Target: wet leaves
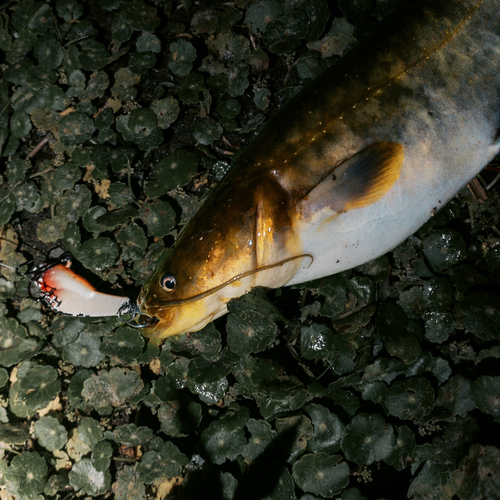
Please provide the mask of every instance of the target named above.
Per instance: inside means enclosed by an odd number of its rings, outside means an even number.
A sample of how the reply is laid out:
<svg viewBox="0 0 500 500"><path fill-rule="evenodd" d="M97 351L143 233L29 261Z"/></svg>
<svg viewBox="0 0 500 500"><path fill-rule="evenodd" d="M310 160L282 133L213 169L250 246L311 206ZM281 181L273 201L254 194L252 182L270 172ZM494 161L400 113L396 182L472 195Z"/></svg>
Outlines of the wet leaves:
<svg viewBox="0 0 500 500"><path fill-rule="evenodd" d="M125 365L134 363L142 353L144 345L144 339L137 330L127 327L122 327L117 329L107 336L99 348L102 353L110 357L116 357Z"/></svg>
<svg viewBox="0 0 500 500"><path fill-rule="evenodd" d="M182 467L188 463L187 457L179 451L175 445L169 441L163 444L158 446L156 450L147 452L142 459L137 469L141 480L147 484L150 484L158 479L168 479L179 476L182 471Z"/></svg>
<svg viewBox="0 0 500 500"><path fill-rule="evenodd" d="M230 314L228 318L227 327L227 341L231 350L240 356L265 350L268 345L272 343L275 339L278 328L275 323L270 320L264 315L256 311L239 311Z"/></svg>
<svg viewBox="0 0 500 500"><path fill-rule="evenodd" d="M57 375L57 371L53 367L28 362L26 362L19 367L17 374L17 380L11 386L9 392L9 396L11 403L11 410L17 416L22 418L34 416L36 411L45 407L53 400L57 397L61 385Z"/></svg>
<svg viewBox="0 0 500 500"><path fill-rule="evenodd" d="M161 405L158 412L158 416L163 432L172 437L184 437L188 436L196 430L202 419L202 414L201 405L193 401L189 401L183 398L179 400L168 401Z"/></svg>
<svg viewBox="0 0 500 500"><path fill-rule="evenodd" d="M9 367L19 363L29 358L31 353L35 350L37 344L36 340L28 336L26 328L18 323L14 318L8 318L4 316L0 318L0 366ZM4 299L12 296L15 292L14 285L9 281L0 278L0 295Z"/></svg>
<svg viewBox="0 0 500 500"><path fill-rule="evenodd" d="M69 473L69 482L77 491L94 496L97 495L102 494L110 487L111 477L109 471L99 471L95 469L91 461L84 457L82 460L74 465Z"/></svg>
<svg viewBox="0 0 500 500"><path fill-rule="evenodd" d="M18 111L12 115L10 125L11 132L14 137L18 138L22 138L27 136L31 130L32 126L28 115L23 111Z"/></svg>
<svg viewBox="0 0 500 500"><path fill-rule="evenodd" d="M438 405L448 409L454 414L464 417L475 408L475 404L471 397L471 381L459 375L452 378L439 389Z"/></svg>
<svg viewBox="0 0 500 500"><path fill-rule="evenodd" d="M216 122L209 119L205 119L197 124L194 131L193 135L196 140L201 144L206 145L210 145L215 141L219 140L222 134L223 130L222 126Z"/></svg>
<svg viewBox="0 0 500 500"><path fill-rule="evenodd" d="M203 450L211 462L219 465L223 463L228 459L235 459L238 454L241 453L244 447L247 443L241 424L231 422L217 421L211 424L203 433L201 437L201 445Z"/></svg>
<svg viewBox="0 0 500 500"><path fill-rule="evenodd" d="M147 427L138 427L133 424L129 424L118 427L114 432L114 438L118 442L124 445L132 447L136 447L146 443L153 438L153 433L151 429Z"/></svg>
<svg viewBox="0 0 500 500"><path fill-rule="evenodd" d="M349 482L350 469L346 462L341 463L342 459L339 455L329 455L321 452L319 453L306 455L293 465L293 476L299 487L304 491L319 495L324 498L330 498L339 493L346 487Z"/></svg>
<svg viewBox="0 0 500 500"><path fill-rule="evenodd" d="M55 69L59 67L63 58L63 50L61 45L53 35L46 34L37 39L37 43L34 48L33 53L39 64L43 67L49 69Z"/></svg>
<svg viewBox="0 0 500 500"><path fill-rule="evenodd" d="M271 445L276 438L277 434L269 423L262 420L249 419L246 426L251 435L246 445L242 451L242 456L249 460L254 460L265 451L267 447Z"/></svg>
<svg viewBox="0 0 500 500"><path fill-rule="evenodd" d="M123 134L125 139L136 143L141 150L145 151L150 150L159 146L163 140L163 134L161 128L157 126L157 118L154 112L149 109L136 109L128 115L123 115L117 119L117 130Z"/></svg>
<svg viewBox="0 0 500 500"><path fill-rule="evenodd" d="M4 472L8 491L13 495L19 498L32 498L36 495L43 492L46 482L45 478L48 468L45 459L35 452L27 452L14 457L9 467Z"/></svg>
<svg viewBox="0 0 500 500"><path fill-rule="evenodd" d="M337 415L331 414L329 410L321 405L317 404L310 404L304 408L310 417L314 427L314 432L312 436L308 441L307 446L308 451L319 452L334 453L340 450L340 444L344 431L344 424Z"/></svg>
<svg viewBox="0 0 500 500"><path fill-rule="evenodd" d="M402 308L393 303L385 303L379 309L376 322L377 330L383 339L385 347L390 354L399 358L406 364L410 364L416 360L421 351L421 347L417 338L408 332L408 320Z"/></svg>
<svg viewBox="0 0 500 500"><path fill-rule="evenodd" d="M465 258L467 253L465 241L461 234L454 230L446 228L447 229L436 229L427 235L422 242L424 254L435 271L440 272L444 271L459 263Z"/></svg>
<svg viewBox="0 0 500 500"><path fill-rule="evenodd" d="M174 189L179 186L183 186L189 182L192 176L196 173L199 162L199 157L194 152L179 150L165 158L157 165L156 172L156 176L155 180L148 183L145 188L147 195L152 198L156 198L165 192Z"/></svg>
<svg viewBox="0 0 500 500"><path fill-rule="evenodd" d="M168 202L157 200L150 202L142 208L139 213L141 219L146 225L148 229L148 235L150 236L161 237L166 236L175 225L176 214L172 207Z"/></svg>
<svg viewBox="0 0 500 500"><path fill-rule="evenodd" d="M456 494L462 499L466 499L471 490L479 491L482 496L489 497L494 497L500 495L500 486L496 472L497 468L500 463L500 454L497 448L493 446L484 446L477 444L470 447L468 455L464 458L460 464L461 469L464 470L464 474L454 473L453 483L456 488Z"/></svg>
<svg viewBox="0 0 500 500"><path fill-rule="evenodd" d="M498 419L500 415L500 377L481 376L472 383L471 392L472 399L478 408L485 413L489 414Z"/></svg>
<svg viewBox="0 0 500 500"><path fill-rule="evenodd" d="M87 114L80 112L75 112L61 119L59 123L59 130L62 143L67 146L75 146L78 144L82 143L91 138L95 130L94 124L91 118Z"/></svg>
<svg viewBox="0 0 500 500"><path fill-rule="evenodd" d="M157 114L158 125L163 129L167 129L171 124L175 122L177 118L180 111L179 105L177 100L171 96L165 99L157 100L152 102L151 109Z"/></svg>
<svg viewBox="0 0 500 500"><path fill-rule="evenodd" d="M434 406L434 391L429 381L425 378L411 378L404 381L399 381L391 384L386 394L384 402L390 414L395 415L404 420L418 420L429 414Z"/></svg>
<svg viewBox="0 0 500 500"><path fill-rule="evenodd" d="M117 244L112 240L108 238L102 238L98 240L86 240L78 250L78 258L86 268L96 271L100 271L106 268L112 267L118 257L119 253Z"/></svg>
<svg viewBox="0 0 500 500"><path fill-rule="evenodd" d="M484 291L470 292L465 298L461 305L462 311L464 315L464 326L472 333L481 339L486 340L498 339L500 334L499 326L500 324L500 300L497 295Z"/></svg>
<svg viewBox="0 0 500 500"><path fill-rule="evenodd" d="M169 48L170 52L168 66L172 71L174 73L179 76L186 76L191 71L193 62L196 58L196 51L193 45L188 41L184 40L180 40L171 44Z"/></svg>
<svg viewBox="0 0 500 500"><path fill-rule="evenodd" d="M363 414L357 414L346 427L342 441L341 447L347 459L361 465L370 464L377 460L382 460L390 456L393 451L395 441L394 428L389 424L387 424L381 416L376 414L371 415Z"/></svg>
<svg viewBox="0 0 500 500"><path fill-rule="evenodd" d="M35 422L34 429L36 438L39 439L41 445L49 451L59 450L65 445L68 439L68 434L65 427L58 422L54 417L46 416Z"/></svg>
<svg viewBox="0 0 500 500"><path fill-rule="evenodd" d="M94 407L98 411L103 414L110 414L112 407L123 405L127 400L138 394L144 385L136 372L116 367L108 371L104 370L98 375L92 375L89 379L85 380L82 392L81 393L89 405Z"/></svg>
<svg viewBox="0 0 500 500"><path fill-rule="evenodd" d="M286 376L282 367L277 363L270 360L255 358L242 358L238 366L236 366L233 372L239 384L252 394L259 406L261 415L266 419L271 419L282 412L300 408L309 398L307 391L302 387L297 378Z"/></svg>

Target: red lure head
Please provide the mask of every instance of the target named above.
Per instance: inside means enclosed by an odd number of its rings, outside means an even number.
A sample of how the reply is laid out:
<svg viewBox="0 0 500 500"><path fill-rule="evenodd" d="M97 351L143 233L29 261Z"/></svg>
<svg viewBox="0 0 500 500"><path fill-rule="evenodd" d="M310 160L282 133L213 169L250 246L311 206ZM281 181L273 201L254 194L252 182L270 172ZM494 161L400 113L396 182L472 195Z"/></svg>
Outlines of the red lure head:
<svg viewBox="0 0 500 500"><path fill-rule="evenodd" d="M34 273L30 278L31 282L35 284L42 300L54 310L57 311L61 304L61 300L57 296L56 291L58 287L58 283L56 277L58 272L69 272L75 274L70 269L72 262L66 254L62 254L64 255L56 262L52 264L42 264L33 270L29 272L29 274Z"/></svg>

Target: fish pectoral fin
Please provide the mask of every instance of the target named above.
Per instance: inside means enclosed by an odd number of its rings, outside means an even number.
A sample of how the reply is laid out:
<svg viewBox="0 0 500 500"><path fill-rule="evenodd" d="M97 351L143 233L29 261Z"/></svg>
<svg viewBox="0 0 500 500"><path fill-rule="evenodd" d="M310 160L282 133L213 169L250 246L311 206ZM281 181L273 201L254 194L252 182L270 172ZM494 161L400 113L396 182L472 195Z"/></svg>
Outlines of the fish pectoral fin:
<svg viewBox="0 0 500 500"><path fill-rule="evenodd" d="M341 213L353 209L368 206L380 200L392 187L400 175L404 157L403 147L400 143L386 142L378 142L368 147L346 160L336 167L316 186L302 199L299 205L299 209L303 216L307 217L325 208L329 208L336 213Z"/></svg>

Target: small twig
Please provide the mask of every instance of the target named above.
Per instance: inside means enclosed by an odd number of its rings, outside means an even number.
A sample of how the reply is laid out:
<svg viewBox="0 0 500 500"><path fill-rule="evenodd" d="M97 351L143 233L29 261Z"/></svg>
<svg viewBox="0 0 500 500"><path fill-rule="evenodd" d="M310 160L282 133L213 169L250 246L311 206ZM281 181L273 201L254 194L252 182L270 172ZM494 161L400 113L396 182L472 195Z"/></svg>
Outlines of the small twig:
<svg viewBox="0 0 500 500"><path fill-rule="evenodd" d="M38 176L42 176L47 173L54 170L54 167L50 167L45 170L41 172L37 172L29 176L28 179L32 179L38 177Z"/></svg>
<svg viewBox="0 0 500 500"><path fill-rule="evenodd" d="M215 146L213 146L215 150L221 154L228 156L231 156L235 154L235 153L230 151L219 148Z"/></svg>
<svg viewBox="0 0 500 500"><path fill-rule="evenodd" d="M294 69L298 62L298 60L296 61L290 65L288 66L287 64L287 73L283 81L283 84L286 85L288 81L292 70Z"/></svg>
<svg viewBox="0 0 500 500"><path fill-rule="evenodd" d="M252 34L249 29L248 34L249 38L253 49L255 50L257 47L255 41L255 40Z"/></svg>
<svg viewBox="0 0 500 500"><path fill-rule="evenodd" d="M20 455L23 454L7 446L1 446L0 444L0 449L2 449L13 453L17 455Z"/></svg>
<svg viewBox="0 0 500 500"><path fill-rule="evenodd" d="M39 152L49 143L49 139L47 135L44 139L42 139L26 157L26 159L30 159L32 158Z"/></svg>
<svg viewBox="0 0 500 500"><path fill-rule="evenodd" d="M316 376L316 380L318 380L322 378L332 367L333 366L333 362L329 362L329 366L317 377Z"/></svg>
<svg viewBox="0 0 500 500"><path fill-rule="evenodd" d="M469 203L468 208L469 214L469 218L472 230L474 229L475 225L474 213Z"/></svg>
<svg viewBox="0 0 500 500"><path fill-rule="evenodd" d="M3 107L0 112L0 119L6 110L10 105L12 101L12 96Z"/></svg>
<svg viewBox="0 0 500 500"><path fill-rule="evenodd" d="M485 190L482 186L477 178L475 178L467 185L472 195L476 201L480 203L484 203L488 198L488 197Z"/></svg>
<svg viewBox="0 0 500 500"><path fill-rule="evenodd" d="M490 190L500 179L500 173L497 174L497 175L485 188L486 191Z"/></svg>
<svg viewBox="0 0 500 500"><path fill-rule="evenodd" d="M222 139L227 145L236 150L238 150L241 148L230 143L228 139L223 135L222 134Z"/></svg>
<svg viewBox="0 0 500 500"><path fill-rule="evenodd" d="M57 32L58 32L59 40L60 41L62 42L63 38L61 32L59 28L59 23L58 25L57 19L52 8L51 9L51 13Z"/></svg>
<svg viewBox="0 0 500 500"><path fill-rule="evenodd" d="M73 44L86 39L90 37L88 36L84 36L79 38L68 42L64 47L67 48Z"/></svg>
<svg viewBox="0 0 500 500"><path fill-rule="evenodd" d="M7 268L15 272L16 270L16 269L8 265L4 264L0 262L0 266Z"/></svg>

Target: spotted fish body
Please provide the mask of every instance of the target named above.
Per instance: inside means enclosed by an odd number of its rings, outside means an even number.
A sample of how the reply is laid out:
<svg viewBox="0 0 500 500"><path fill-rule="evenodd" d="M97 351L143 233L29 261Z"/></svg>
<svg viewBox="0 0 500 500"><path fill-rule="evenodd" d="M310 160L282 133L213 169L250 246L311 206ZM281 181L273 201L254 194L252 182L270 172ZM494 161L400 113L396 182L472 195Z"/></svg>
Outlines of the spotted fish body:
<svg viewBox="0 0 500 500"><path fill-rule="evenodd" d="M273 288L302 282L346 270L384 254L409 236L495 157L500 149L500 0L423 0L406 3L383 23L378 31L305 88L265 127L201 208L163 258L141 292L137 305L142 312L155 318L145 335L163 337L198 330L227 311L227 302L256 286Z"/></svg>

